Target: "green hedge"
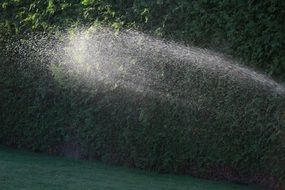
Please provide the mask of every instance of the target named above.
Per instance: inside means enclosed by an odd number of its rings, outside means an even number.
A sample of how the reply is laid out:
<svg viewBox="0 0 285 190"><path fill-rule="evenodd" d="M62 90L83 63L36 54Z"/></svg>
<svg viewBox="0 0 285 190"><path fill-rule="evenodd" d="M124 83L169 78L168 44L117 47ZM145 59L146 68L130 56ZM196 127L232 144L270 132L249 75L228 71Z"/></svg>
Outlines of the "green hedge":
<svg viewBox="0 0 285 190"><path fill-rule="evenodd" d="M192 44L201 47L207 47L233 56L239 59L251 66L259 68L270 75L274 75L283 80L285 76L285 52L284 43L285 39L284 20L285 1L281 0L265 1L231 1L209 0L198 1L180 0L176 1L164 0L149 1L141 0L116 1L114 0L75 0L71 2L66 0L53 0L43 1L39 0L35 1L29 0L4 0L0 5L0 30L8 29L9 31L24 32L35 30L46 30L57 27L65 27L77 24L88 24L96 22L104 23L117 29L129 27L151 32L151 33Z"/></svg>
<svg viewBox="0 0 285 190"><path fill-rule="evenodd" d="M147 1L76 0L71 2L66 0L53 1L5 0L0 3L0 64L0 119L1 123L0 143L8 145L26 148L37 151L61 154L77 154L80 158L99 159L108 162L156 171L189 174L206 178L226 179L246 183L259 183L282 189L285 181L284 120L284 96L271 93L265 89L247 85L200 70L172 67L172 62L182 61L171 58L166 59L159 54L149 59L141 58L141 62L147 62L149 67L161 60L163 66L159 72L165 72L166 76L161 83L176 87L167 89L176 99L158 94L136 92L119 85L116 89L97 82L92 88L78 75L71 75L70 72L56 63L50 63L36 57L28 61L21 54L6 52L4 40L12 36L34 31L46 31L75 26L90 25L97 23L108 25L118 30L125 28L132 28L170 39L197 46L210 48L233 56L249 65L260 69L283 80L285 71L284 43L285 39L284 20L285 1L280 0L268 1L195 1L181 0L173 2L168 0ZM189 102L199 102L194 108ZM175 84L172 79L180 78ZM155 85L150 88L160 89ZM75 149L80 153L73 153Z"/></svg>
<svg viewBox="0 0 285 190"><path fill-rule="evenodd" d="M50 62L28 50L29 44L24 47L26 53L22 55L12 51L1 49L0 87L1 91L0 98L0 119L1 123L0 143L42 152L70 155L86 159L99 159L106 162L155 171L192 175L207 178L225 179L243 183L255 183L282 189L285 177L284 124L284 95L269 90L251 79L236 80L236 78L214 70L190 66L189 60L180 59L163 49L156 51L156 47L145 39L146 46L139 56L135 53L135 44L115 37L117 46L105 55L109 62L117 62L116 57L108 57L112 53L121 52L123 57L136 58L136 64L154 68L157 74L164 73L162 78L156 79L157 83L152 83L150 87L158 92L146 91L142 92L136 88L132 89L122 83L115 87L113 83L95 82L88 78L88 72L83 71L84 76L79 71L60 62ZM110 42L116 35L108 34L100 39ZM128 47L127 51L123 52L122 47ZM201 64L205 63L202 58ZM224 58L220 60L227 62Z"/></svg>

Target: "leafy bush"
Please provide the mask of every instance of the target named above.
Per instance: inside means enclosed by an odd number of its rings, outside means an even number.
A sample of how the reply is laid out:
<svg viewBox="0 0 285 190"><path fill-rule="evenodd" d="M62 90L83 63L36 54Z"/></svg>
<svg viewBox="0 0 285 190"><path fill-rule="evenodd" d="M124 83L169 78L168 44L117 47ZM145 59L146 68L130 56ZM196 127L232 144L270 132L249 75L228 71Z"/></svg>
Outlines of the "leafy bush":
<svg viewBox="0 0 285 190"><path fill-rule="evenodd" d="M36 1L4 0L0 5L1 14L0 17L0 26L1 30L8 29L9 31L24 32L35 30L47 30L57 27L66 27L78 24L91 24L95 22L104 23L117 29L129 27L151 32L158 35L204 47L212 48L218 51L240 58L247 64L261 69L270 75L277 76L284 80L285 66L284 48L285 34L283 17L284 19L285 1L280 0L268 1L230 1L208 0L199 1L179 0L174 2L169 0L145 1L135 1L131 0L125 1L99 0L76 0L71 2L66 0L54 1L56 0L42 1L38 0Z"/></svg>
<svg viewBox="0 0 285 190"><path fill-rule="evenodd" d="M197 57L185 59L179 55L186 49L169 43L166 48L161 41L131 33L113 35L105 31L95 43L92 38L87 43L90 49L74 50L77 57L54 62L45 59L29 48L30 41L24 47L26 54L6 52L5 48L1 50L0 86L1 90L0 99L1 125L0 142L7 145L31 149L30 150L60 154L80 148L80 157L87 159L99 159L109 163L122 164L133 167L163 172L171 172L181 174L190 174L206 178L225 179L245 183L257 183L281 189L284 185L284 160L285 156L284 145L284 94L279 94L250 77L241 74L245 71L235 73L235 65L229 70L214 64L218 61L226 63L230 61L215 54L204 53L200 50L189 50L190 52L199 53ZM125 85L125 81L134 81L141 72L136 72L134 77L127 74L146 67L157 78L150 83L144 83L150 90L139 90L142 80L135 81L134 85ZM110 64L114 69L117 63L119 69L133 64L134 69L129 69L126 75L123 71L114 78L108 78L112 70L105 73L102 69ZM101 54L99 67L93 67L94 56L85 61L79 57L85 51L89 56L91 50ZM100 44L100 49L94 48L94 44ZM88 66L80 70L80 64ZM90 66L93 73L88 71ZM198 57L198 64L194 64ZM75 39L75 45L79 45ZM76 67L72 67L73 61Z"/></svg>
<svg viewBox="0 0 285 190"><path fill-rule="evenodd" d="M246 85L218 73L214 74L207 71L185 67L181 64L172 64L184 61L169 56L165 59L163 51L156 54L148 50L145 55L154 55L130 59L138 64L145 63L156 71L159 82L150 86L156 93L142 93L138 90L131 90L122 84L98 82L90 86L89 81L75 70L66 68L60 63L52 63L36 56L29 60L17 53L13 54L6 50L7 39L34 31L52 31L76 25L92 25L96 23L107 25L119 30L123 28L133 28L159 36L189 44L213 49L241 59L248 65L259 68L269 74L284 80L285 66L285 53L283 48L285 39L284 20L285 1L278 0L270 1L231 1L205 0L197 2L185 0L171 1L167 0L147 1L77 0L71 2L66 0L33 1L3 0L0 4L0 100L1 124L0 143L27 148L38 151L61 154L68 148L80 148L82 158L96 158L107 162L124 164L129 166L164 172L187 173L198 176L225 179L247 183L263 183L284 189L285 174L284 129L284 95L277 95L264 88L260 88L245 81Z"/></svg>

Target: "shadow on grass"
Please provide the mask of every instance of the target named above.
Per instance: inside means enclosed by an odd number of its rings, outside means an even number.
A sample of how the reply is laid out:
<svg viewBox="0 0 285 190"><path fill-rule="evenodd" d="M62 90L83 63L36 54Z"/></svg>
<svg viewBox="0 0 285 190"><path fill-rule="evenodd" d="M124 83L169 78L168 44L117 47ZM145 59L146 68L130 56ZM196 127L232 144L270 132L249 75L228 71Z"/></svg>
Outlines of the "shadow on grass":
<svg viewBox="0 0 285 190"><path fill-rule="evenodd" d="M133 189L137 190L142 189L157 190L161 189L166 190L229 190L252 190L257 188L226 183L198 179L187 176L180 176L161 174L122 167L106 165L100 162L76 160L66 158L58 156L51 156L10 149L2 146L0 146L0 189L12 190L17 189L30 189L28 190L39 189L92 189L101 190L99 189L121 190L119 189L129 190Z"/></svg>

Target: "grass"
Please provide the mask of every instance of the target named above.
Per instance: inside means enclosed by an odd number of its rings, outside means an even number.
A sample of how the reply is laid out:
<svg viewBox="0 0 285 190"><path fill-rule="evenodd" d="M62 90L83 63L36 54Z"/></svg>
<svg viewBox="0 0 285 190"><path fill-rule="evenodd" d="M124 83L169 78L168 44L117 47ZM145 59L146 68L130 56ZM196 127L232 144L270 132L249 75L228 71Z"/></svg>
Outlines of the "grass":
<svg viewBox="0 0 285 190"><path fill-rule="evenodd" d="M242 186L234 184L197 179L189 176L180 176L161 174L122 167L106 165L100 162L75 160L57 156L51 156L10 149L4 147L0 147L0 189L11 190L21 189L34 190L57 190L61 189L76 190L92 189L101 190L169 190L252 190L256 188L246 186Z"/></svg>

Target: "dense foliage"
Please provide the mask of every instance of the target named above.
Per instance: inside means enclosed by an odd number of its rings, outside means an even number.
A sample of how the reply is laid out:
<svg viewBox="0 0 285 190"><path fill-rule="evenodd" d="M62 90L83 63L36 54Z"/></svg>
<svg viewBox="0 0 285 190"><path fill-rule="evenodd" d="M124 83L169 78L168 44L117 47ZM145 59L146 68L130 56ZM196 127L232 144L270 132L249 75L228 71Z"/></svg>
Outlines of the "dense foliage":
<svg viewBox="0 0 285 190"><path fill-rule="evenodd" d="M122 86L110 87L100 83L91 87L78 75L71 75L71 71L56 63L52 66L35 57L25 64L26 58L16 52L7 51L6 46L11 36L33 31L45 31L77 25L99 23L109 25L118 30L124 27L147 31L157 35L205 47L209 47L243 59L250 65L255 65L269 73L284 78L284 32L283 27L284 1L199 1L192 2L187 0L171 1L125 1L95 0L55 1L5 0L0 3L0 62L0 114L0 143L8 145L26 148L37 151L61 154L68 154L75 149L80 158L99 159L111 163L121 164L144 169L193 175L208 178L226 179L246 183L258 183L283 188L285 179L284 122L284 95L276 94L251 84L247 85L216 74L182 67L177 70L167 63L180 60L169 60L156 55L159 59L143 59L140 61L155 65L160 60L167 68L160 68L165 75L163 82L175 87L174 92L180 95L177 102L170 98L131 91ZM179 99L197 103L197 105L189 105Z"/></svg>
<svg viewBox="0 0 285 190"><path fill-rule="evenodd" d="M82 75L75 70L58 63L45 63L40 57L34 56L29 63L25 63L27 54L21 55L3 51L1 57L0 81L1 123L0 143L29 149L37 151L69 155L90 159L99 159L109 163L122 164L143 169L192 175L209 178L225 179L245 183L257 183L281 188L285 176L284 163L285 154L284 149L284 95L277 94L255 85L252 81L246 82L237 81L220 73L210 72L205 69L189 67L183 61L155 51L147 51L137 58L137 63L145 63L150 67L162 63L165 67L158 68L158 72L163 72L164 76L158 84L153 84L152 89L159 89L162 85L164 91L173 96L167 96L128 89L122 85L117 86L86 80L87 72ZM177 68L171 64L177 62L181 65Z"/></svg>
<svg viewBox="0 0 285 190"><path fill-rule="evenodd" d="M208 47L234 56L241 59L249 65L260 68L269 74L278 76L284 80L285 66L285 52L284 44L285 40L284 19L285 1L281 0L267 1L231 1L209 0L198 1L180 0L176 1L164 0L149 1L141 0L116 1L114 0L76 0L72 1L62 0L57 1L53 0L44 1L38 0L4 0L0 5L0 30L8 29L9 31L24 32L34 30L47 30L59 26L64 27L76 24L89 24L95 22L105 23L112 26L117 29L124 27L130 27L148 31L158 35L164 36L196 45L202 47Z"/></svg>

